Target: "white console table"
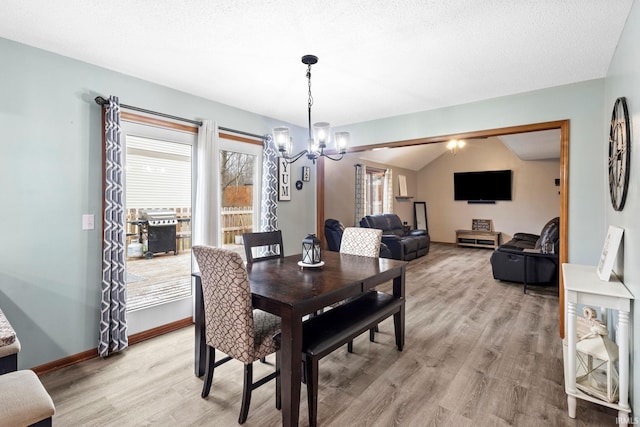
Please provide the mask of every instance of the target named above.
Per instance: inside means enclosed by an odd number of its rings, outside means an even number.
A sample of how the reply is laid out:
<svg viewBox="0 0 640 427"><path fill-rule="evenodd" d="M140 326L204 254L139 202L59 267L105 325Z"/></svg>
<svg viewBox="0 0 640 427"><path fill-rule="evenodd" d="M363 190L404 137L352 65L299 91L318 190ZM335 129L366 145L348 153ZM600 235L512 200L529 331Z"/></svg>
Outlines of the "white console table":
<svg viewBox="0 0 640 427"><path fill-rule="evenodd" d="M627 426L631 411L628 400L629 384L629 363L630 359L629 338L629 315L631 302L634 298L624 284L614 277L608 282L603 281L598 278L595 266L578 265L566 263L562 265L565 293L565 299L567 306L567 319L564 350L564 360L565 390L567 395L568 411L571 418L576 418L576 398L613 408L618 410L618 424ZM576 320L576 308L577 304L618 310L618 322L617 341L619 352L619 401L611 403L593 397L577 389L576 384L576 343L577 339Z"/></svg>

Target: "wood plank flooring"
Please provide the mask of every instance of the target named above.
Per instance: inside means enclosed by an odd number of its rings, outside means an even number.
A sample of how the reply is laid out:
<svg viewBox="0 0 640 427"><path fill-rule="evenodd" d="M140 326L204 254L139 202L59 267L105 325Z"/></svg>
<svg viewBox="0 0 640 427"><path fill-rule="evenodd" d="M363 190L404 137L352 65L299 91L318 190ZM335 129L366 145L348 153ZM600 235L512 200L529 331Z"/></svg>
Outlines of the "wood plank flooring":
<svg viewBox="0 0 640 427"><path fill-rule="evenodd" d="M616 411L578 400L577 419L573 420L567 416L562 363L562 344L558 334L558 289L531 287L525 296L521 284L494 281L489 263L490 250L433 243L430 254L410 263L407 273L406 342L403 353L394 347L392 319L382 322L375 343L369 343L367 334L355 339L353 355L340 349L320 361L319 426L615 426ZM56 404L55 426L237 426L242 386L242 366L240 362L230 362L216 369L211 393L207 399L200 398L202 380L193 375L193 328L189 327L134 345L121 354L85 362L44 375L41 379ZM274 386L272 382L254 391L246 427L281 425L280 412L275 409ZM308 425L305 385L302 386L300 426ZM267 366L256 362L254 370L257 377L272 370L273 356L269 356ZM390 284L379 289L390 289Z"/></svg>

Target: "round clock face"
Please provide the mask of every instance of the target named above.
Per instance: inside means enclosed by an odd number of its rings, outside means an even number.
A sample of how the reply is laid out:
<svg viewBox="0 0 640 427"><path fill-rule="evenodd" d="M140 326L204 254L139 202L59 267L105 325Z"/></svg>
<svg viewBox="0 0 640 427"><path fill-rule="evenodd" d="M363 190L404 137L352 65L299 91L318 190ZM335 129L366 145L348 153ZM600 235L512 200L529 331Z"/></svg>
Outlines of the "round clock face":
<svg viewBox="0 0 640 427"><path fill-rule="evenodd" d="M624 206L628 189L630 158L630 131L628 113L625 97L622 97L617 99L614 105L611 121L609 141L609 183L611 200L613 208L617 211L621 211Z"/></svg>

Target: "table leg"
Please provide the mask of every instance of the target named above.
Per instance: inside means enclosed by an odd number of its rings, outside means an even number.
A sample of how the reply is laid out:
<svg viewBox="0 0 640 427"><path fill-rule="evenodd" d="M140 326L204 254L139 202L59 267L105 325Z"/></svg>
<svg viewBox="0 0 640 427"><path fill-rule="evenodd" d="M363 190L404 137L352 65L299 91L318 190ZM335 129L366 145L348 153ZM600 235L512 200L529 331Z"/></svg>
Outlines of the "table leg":
<svg viewBox="0 0 640 427"><path fill-rule="evenodd" d="M567 372L564 373L567 375L566 391L568 395L567 401L568 403L568 413L570 418L576 418L576 399L575 394L577 393L576 382L576 328L576 303L570 301L567 296L567 318L568 316L567 333L568 349Z"/></svg>
<svg viewBox="0 0 640 427"><path fill-rule="evenodd" d="M574 419L576 418L576 414L577 400L575 396L568 396L567 399L568 407L568 411L569 417Z"/></svg>
<svg viewBox="0 0 640 427"><path fill-rule="evenodd" d="M194 358L194 369L196 377L201 377L205 374L206 356L205 333L204 310L204 304L201 277L196 275L195 280L195 340L194 347L195 351Z"/></svg>
<svg viewBox="0 0 640 427"><path fill-rule="evenodd" d="M527 264L528 258L526 253L524 253L524 263L523 268L524 272L523 281L523 293L526 294L527 290Z"/></svg>
<svg viewBox="0 0 640 427"><path fill-rule="evenodd" d="M281 370L280 374L281 378L282 406L282 426L297 426L299 421L299 412L301 380L302 346L302 315L292 312L286 312L281 314Z"/></svg>
<svg viewBox="0 0 640 427"><path fill-rule="evenodd" d="M398 314L394 314L394 325L396 340L396 344L399 351L402 351L404 346L405 316L405 304L402 305ZM405 298L405 274L406 268L404 265L401 270L401 274L393 279L393 292L394 296Z"/></svg>
<svg viewBox="0 0 640 427"><path fill-rule="evenodd" d="M629 331L629 313L620 309L618 316L618 333L619 357L618 361L619 365L619 405L623 410L630 411L630 408L628 400L629 382L629 339L628 335Z"/></svg>

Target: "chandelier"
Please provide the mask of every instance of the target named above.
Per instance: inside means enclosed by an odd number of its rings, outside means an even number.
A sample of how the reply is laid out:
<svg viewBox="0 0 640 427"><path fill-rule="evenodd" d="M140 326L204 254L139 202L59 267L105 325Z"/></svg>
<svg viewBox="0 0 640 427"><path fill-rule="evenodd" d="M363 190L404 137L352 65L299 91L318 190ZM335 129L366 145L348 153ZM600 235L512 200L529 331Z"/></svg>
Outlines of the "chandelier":
<svg viewBox="0 0 640 427"><path fill-rule="evenodd" d="M308 80L308 148L294 155L291 154L292 146L292 139L290 136L288 127L277 127L273 129L273 137L276 146L282 158L286 159L288 163L292 163L298 160L304 155L314 163L320 157L325 157L331 160L337 161L343 158L349 144L350 132L338 132L334 133L335 148L340 157L332 157L324 152L329 141L330 135L330 124L326 122L317 122L311 126L311 108L313 104L313 100L311 90L311 65L318 63L318 57L313 55L306 55L302 57L302 63L307 64L307 69L306 76Z"/></svg>
<svg viewBox="0 0 640 427"><path fill-rule="evenodd" d="M447 144L447 146L446 146L449 151L455 155L459 149L462 149L466 144L464 140L450 140Z"/></svg>

